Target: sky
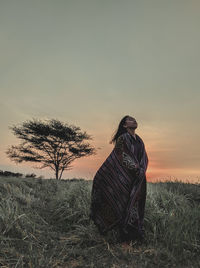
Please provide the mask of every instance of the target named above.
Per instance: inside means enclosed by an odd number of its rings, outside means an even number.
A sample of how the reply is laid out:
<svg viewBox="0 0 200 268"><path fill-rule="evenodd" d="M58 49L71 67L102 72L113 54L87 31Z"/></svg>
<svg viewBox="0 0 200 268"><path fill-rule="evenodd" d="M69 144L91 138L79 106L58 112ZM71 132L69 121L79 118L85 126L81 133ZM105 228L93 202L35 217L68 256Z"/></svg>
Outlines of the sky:
<svg viewBox="0 0 200 268"><path fill-rule="evenodd" d="M63 178L79 178L92 179L99 168L114 148L109 142L121 119L126 115L134 116L139 124L136 132L144 141L149 160L147 175L148 180L167 179L176 179L189 181L200 180L200 148L199 144L200 130L200 54L199 50L200 44L200 1L196 0L59 0L0 0L0 122L1 126L0 135L0 169L24 173L35 173L47 178L55 176L49 169L43 170L34 169L31 164L16 164L8 159L5 152L9 146L19 144L18 140L12 133L9 127L36 118L41 120L54 118L78 126L93 137L91 143L95 148L99 148L96 155L82 158L75 161L71 170L64 173Z"/></svg>

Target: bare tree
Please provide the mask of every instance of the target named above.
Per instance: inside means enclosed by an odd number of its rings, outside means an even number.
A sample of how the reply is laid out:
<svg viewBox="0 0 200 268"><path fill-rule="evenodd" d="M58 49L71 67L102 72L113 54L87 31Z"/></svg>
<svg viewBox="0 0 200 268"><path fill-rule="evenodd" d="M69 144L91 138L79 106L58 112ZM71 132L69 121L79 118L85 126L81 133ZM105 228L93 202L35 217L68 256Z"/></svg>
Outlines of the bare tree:
<svg viewBox="0 0 200 268"><path fill-rule="evenodd" d="M56 179L61 179L64 170L72 169L70 165L75 159L82 157L91 155L96 153L94 147L91 147L89 143L84 143L83 141L92 139L90 135L85 132L81 132L79 127L72 125L65 124L58 120L54 119L42 121L34 119L22 123L20 126L14 126L10 127L14 135L21 140L20 145L16 146L11 146L6 152L9 158L17 163L28 162L38 163L37 168L44 168L48 167L52 169L55 173Z"/></svg>

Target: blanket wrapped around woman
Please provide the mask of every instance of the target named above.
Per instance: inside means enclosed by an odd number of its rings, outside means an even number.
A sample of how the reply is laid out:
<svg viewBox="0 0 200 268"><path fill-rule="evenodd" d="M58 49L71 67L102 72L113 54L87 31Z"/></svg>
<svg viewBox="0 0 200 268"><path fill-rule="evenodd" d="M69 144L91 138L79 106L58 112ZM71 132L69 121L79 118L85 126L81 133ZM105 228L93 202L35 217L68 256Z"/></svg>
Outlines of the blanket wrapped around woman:
<svg viewBox="0 0 200 268"><path fill-rule="evenodd" d="M101 234L103 234L114 227L118 226L122 237L126 240L126 238L133 239L143 235L143 229L144 213L146 197L146 171L148 163L148 159L144 144L141 138L136 133L135 138L129 133L125 132L118 137L113 150L98 170L94 177L91 195L91 206L90 217L98 228Z"/></svg>

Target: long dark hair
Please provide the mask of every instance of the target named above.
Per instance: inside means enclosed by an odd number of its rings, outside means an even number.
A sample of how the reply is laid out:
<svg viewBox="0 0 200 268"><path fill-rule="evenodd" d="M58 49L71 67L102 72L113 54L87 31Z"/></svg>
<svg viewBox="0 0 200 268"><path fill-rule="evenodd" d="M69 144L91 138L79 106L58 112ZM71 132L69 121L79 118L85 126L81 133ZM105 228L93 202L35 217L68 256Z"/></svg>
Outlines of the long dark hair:
<svg viewBox="0 0 200 268"><path fill-rule="evenodd" d="M128 131L127 130L125 127L122 126L125 124L127 118L131 116L127 115L123 117L120 122L118 128L113 135L111 140L110 143L111 145L111 143L115 143L118 137L122 134Z"/></svg>

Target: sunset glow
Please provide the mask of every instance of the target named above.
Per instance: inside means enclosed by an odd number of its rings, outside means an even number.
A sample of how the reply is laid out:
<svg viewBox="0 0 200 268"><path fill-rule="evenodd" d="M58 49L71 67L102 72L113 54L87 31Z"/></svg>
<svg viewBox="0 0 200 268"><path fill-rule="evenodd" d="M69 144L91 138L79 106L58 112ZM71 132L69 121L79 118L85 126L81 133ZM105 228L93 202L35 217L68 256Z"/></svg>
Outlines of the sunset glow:
<svg viewBox="0 0 200 268"><path fill-rule="evenodd" d="M17 0L19 1L0 1L0 50L1 56L0 69L1 73L0 88L1 95L0 104L1 135L0 144L0 169L24 173L34 173L47 177L53 177L53 173L49 169L43 170L33 169L31 164L16 165L8 159L4 151L11 145L19 144L8 127L33 118L42 119L55 118L67 123L76 125L93 137L91 143L97 150L97 154L74 161L72 169L64 173L63 178L81 177L92 180L98 169L113 149L113 144L108 144L123 115L130 115L136 118L138 125L136 132L144 141L149 159L147 177L149 181L160 179L198 180L200 175L200 148L199 144L200 130L199 120L200 108L200 82L199 78L200 62L200 55L199 51L200 39L199 31L200 25L200 19L199 14L200 6L198 1L177 0L164 2L159 0L143 1L94 1L90 0L80 1L53 1L49 0L37 1Z"/></svg>

